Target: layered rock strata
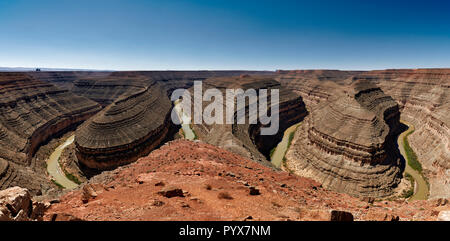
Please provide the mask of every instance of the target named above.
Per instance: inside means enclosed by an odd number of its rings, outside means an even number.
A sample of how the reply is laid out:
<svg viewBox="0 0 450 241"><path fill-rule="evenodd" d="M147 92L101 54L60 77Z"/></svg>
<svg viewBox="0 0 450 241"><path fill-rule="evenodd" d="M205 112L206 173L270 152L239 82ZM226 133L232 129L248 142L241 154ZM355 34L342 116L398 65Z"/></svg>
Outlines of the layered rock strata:
<svg viewBox="0 0 450 241"><path fill-rule="evenodd" d="M41 81L50 83L56 86L61 89L72 90L74 86L74 82L80 79L87 78L102 78L108 76L111 72L87 71L42 71L38 72L27 72L27 75L29 75L36 79Z"/></svg>
<svg viewBox="0 0 450 241"><path fill-rule="evenodd" d="M74 95L65 90L61 90L50 84L33 79L23 74L7 73L2 73L0 76L0 143L3 149L0 153L0 157L21 164L27 165L40 144L44 142L57 133L77 124L83 121L99 111L100 107L99 105L85 98Z"/></svg>
<svg viewBox="0 0 450 241"><path fill-rule="evenodd" d="M75 135L76 155L79 162L92 169L105 170L114 168L135 161L137 158L147 154L159 145L174 129L170 116L171 112L172 104L166 95L165 89L158 82L154 82L147 87L128 96L121 97L85 123L77 130Z"/></svg>
<svg viewBox="0 0 450 241"><path fill-rule="evenodd" d="M358 78L364 78L379 85L384 91L398 101L402 114L402 119L415 126L415 132L408 137L409 143L417 155L424 169L424 173L427 177L430 184L430 198L445 198L450 197L450 120L449 116L450 112L450 69L406 69L404 70L395 70L373 71L366 73Z"/></svg>
<svg viewBox="0 0 450 241"><path fill-rule="evenodd" d="M100 110L100 105L86 98L74 95L66 90L57 89L54 85L37 80L23 73L0 73L0 159L1 164L0 187L4 189L18 184L29 189L34 192L39 192L41 184L46 183L42 162L37 169L31 165L32 157L40 146L54 136L68 129L73 128L78 124L93 115Z"/></svg>
<svg viewBox="0 0 450 241"><path fill-rule="evenodd" d="M396 145L396 138L400 131L399 124L400 115L398 105L393 99L382 92L380 88L365 81L354 83L351 90L338 90L324 103L317 107L298 129L295 135L293 142L286 156L285 168L299 175L312 178L320 182L327 188L355 196L384 197L392 194L395 187L399 184L401 177L401 164L398 149Z"/></svg>
<svg viewBox="0 0 450 241"><path fill-rule="evenodd" d="M220 148L200 142L179 140L167 143L147 156L131 164L115 170L105 172L91 179L84 187L66 194L45 212L44 220L62 220L57 217L67 217L73 220L158 220L162 221L179 220L193 221L244 220L260 221L279 220L335 220L336 213L351 215L356 220L377 220L381 221L402 220L437 220L439 212L450 209L449 201L445 199L438 200L406 202L402 200L379 200L366 201L322 188L320 184L310 179L274 170ZM168 191L177 191L178 197L168 197ZM258 190L260 195L251 195L252 190Z"/></svg>
<svg viewBox="0 0 450 241"><path fill-rule="evenodd" d="M352 76L362 73L361 71L350 71L328 70L302 70L284 71L280 70L276 72L278 75L276 79L288 88L301 95L306 104L308 109L311 110L320 102L328 99L332 92L329 92L337 87L334 85L339 84L344 85L346 80Z"/></svg>
<svg viewBox="0 0 450 241"><path fill-rule="evenodd" d="M231 77L211 78L203 82L203 90L214 88L221 90L225 98L226 96L225 89L241 89L245 91L249 89L254 89L258 93L260 89L267 89L269 94L268 99L268 105L270 105L271 98L270 94L272 89L279 89L279 129L276 135L260 136L261 122L254 124L249 124L249 105L253 104L246 98L245 111L246 119L245 124L238 124L237 119L237 113L238 109L234 107L233 124L214 124L210 125L204 124L196 124L193 128L199 139L241 155L250 159L270 166L269 158L270 150L275 147L282 138L284 130L290 126L301 121L307 114L302 98L288 89L281 85L271 77L242 75L241 77ZM236 99L224 99L224 109L226 109L227 102L236 102ZM210 102L203 102L205 108ZM268 109L268 115L270 116L272 110ZM260 97L258 94L258 101Z"/></svg>

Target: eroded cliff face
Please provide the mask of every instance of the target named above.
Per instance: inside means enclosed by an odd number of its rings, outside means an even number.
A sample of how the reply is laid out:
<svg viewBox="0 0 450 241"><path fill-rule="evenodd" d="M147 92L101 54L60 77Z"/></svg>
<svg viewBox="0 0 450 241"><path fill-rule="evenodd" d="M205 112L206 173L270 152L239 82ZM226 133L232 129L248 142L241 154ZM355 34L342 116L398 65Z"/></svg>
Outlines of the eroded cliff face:
<svg viewBox="0 0 450 241"><path fill-rule="evenodd" d="M384 91L398 101L401 109L401 115L402 119L413 125L416 131L408 137L409 142L417 155L419 160L424 168L424 173L427 177L430 184L430 198L446 197L450 197L450 99L450 69L419 69L417 70L396 70L374 71L369 72L361 77L368 79L380 86Z"/></svg>
<svg viewBox="0 0 450 241"><path fill-rule="evenodd" d="M420 201L408 202L403 200L387 201L374 201L372 204L354 197L322 188L320 184L310 179L275 170L212 145L196 141L177 140L166 144L144 157L129 165L124 166L112 171L105 172L93 178L81 188L65 195L45 212L44 220L158 220L162 221L177 220L268 220L331 220L333 211L344 211L352 214L354 220L377 220L381 221L402 220L436 220L440 211L449 210L449 200Z"/></svg>
<svg viewBox="0 0 450 241"><path fill-rule="evenodd" d="M39 189L36 180L41 180L41 178L27 176L34 175L34 170L26 170L25 167L30 166L32 158L35 153L42 143L44 143L57 134L74 127L100 110L100 106L96 103L86 98L74 95L67 91L56 88L54 85L37 80L23 73L0 73L0 157L9 162L11 162L6 173L0 181L1 187L8 187L16 183L21 179L24 186L33 190ZM23 179L31 179L23 183Z"/></svg>
<svg viewBox="0 0 450 241"><path fill-rule="evenodd" d="M249 124L249 106L255 103L246 98L245 109L245 124L238 124L237 115L238 110L236 105L233 114L233 124L215 124L209 125L205 123L193 125L193 128L200 140L207 142L266 165L271 166L270 161L270 150L275 147L282 138L284 132L288 127L301 121L307 114L304 104L301 97L283 86L271 77L263 76L253 76L243 75L239 77L232 77L210 78L203 82L203 92L208 89L215 88L221 91L224 97L226 97L225 89L241 89L245 91L249 89L254 89L258 94L260 89L267 89L268 97L268 107L271 103L271 89L279 90L279 129L277 134L264 136L259 133L262 127L267 127L271 124L263 126L260 121L256 124ZM224 99L224 116L227 103L235 103L237 99ZM203 109L211 103L205 101L203 104ZM269 107L267 115L271 116L271 110ZM258 100L262 96L258 95Z"/></svg>
<svg viewBox="0 0 450 241"><path fill-rule="evenodd" d="M171 138L177 130L171 120L171 112L173 105L168 99L173 90L180 88L190 88L195 80L204 80L213 76L232 76L244 73L254 73L247 71L126 71L122 72L114 72L103 78L93 77L76 80L74 84L73 93L92 99L106 108L77 131L75 140L76 146L76 154L79 162L92 169L102 170L111 169L121 165L127 164L148 153L165 141ZM260 73L269 74L264 72Z"/></svg>
<svg viewBox="0 0 450 241"><path fill-rule="evenodd" d="M449 103L450 69L393 69L364 72L319 70L301 71L279 71L277 79L302 96L308 109L313 110L321 103L325 102L332 97L334 89L343 88L362 79L366 80L380 87L384 93L390 96L398 103L401 114L401 118L414 126L416 130L408 139L424 168L424 173L430 184L430 198L437 197L449 197L450 191L449 165L450 161L449 132L450 120L447 116L450 111Z"/></svg>
<svg viewBox="0 0 450 241"><path fill-rule="evenodd" d="M301 95L309 111L313 110L317 104L328 99L332 93L333 89L337 86L335 84L345 85L347 79L355 75L362 73L361 71L350 71L328 70L304 70L282 71L281 70L277 72L278 76L276 78L277 80L288 88Z"/></svg>
<svg viewBox="0 0 450 241"><path fill-rule="evenodd" d="M170 116L171 112L172 104L166 95L165 89L158 83L154 82L147 87L132 94L118 99L80 127L76 132L75 138L76 154L79 162L92 169L105 170L114 168L134 161L138 158L147 154L161 143L174 129Z"/></svg>
<svg viewBox="0 0 450 241"><path fill-rule="evenodd" d="M290 149L287 153L284 168L294 172L299 175L309 177L320 182L327 188L355 196L372 197L385 197L393 194L401 179L401 169L400 156L395 144L396 137L400 133L399 120L400 115L397 103L389 96L385 95L378 87L365 81L354 83L351 89L336 89L332 96L325 102L317 107L304 122L297 131Z"/></svg>
<svg viewBox="0 0 450 241"><path fill-rule="evenodd" d="M60 89L70 90L70 91L74 88L74 84L77 80L85 78L102 78L107 76L111 74L110 72L88 71L41 71L39 72L27 72L26 74L38 80L45 82L50 83L54 85Z"/></svg>

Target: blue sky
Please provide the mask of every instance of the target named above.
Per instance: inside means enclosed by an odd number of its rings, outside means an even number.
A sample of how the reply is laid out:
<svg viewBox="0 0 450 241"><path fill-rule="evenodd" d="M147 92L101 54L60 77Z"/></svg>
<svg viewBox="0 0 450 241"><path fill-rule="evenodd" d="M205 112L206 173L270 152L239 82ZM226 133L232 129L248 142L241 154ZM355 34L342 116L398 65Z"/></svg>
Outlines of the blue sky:
<svg viewBox="0 0 450 241"><path fill-rule="evenodd" d="M450 67L450 3L446 1L384 1L349 0L335 1L326 0L310 1L199 0L195 1L180 0L152 1L127 0L92 1L40 0L0 0L0 67L40 67L124 70L241 69L266 70L285 69L373 69L398 68Z"/></svg>

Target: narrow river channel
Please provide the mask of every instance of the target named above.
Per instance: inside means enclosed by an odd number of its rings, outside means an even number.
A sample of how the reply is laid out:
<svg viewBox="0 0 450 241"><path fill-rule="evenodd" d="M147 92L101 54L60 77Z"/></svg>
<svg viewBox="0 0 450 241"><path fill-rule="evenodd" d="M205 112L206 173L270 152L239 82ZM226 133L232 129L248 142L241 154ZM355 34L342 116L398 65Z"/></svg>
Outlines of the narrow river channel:
<svg viewBox="0 0 450 241"><path fill-rule="evenodd" d="M73 143L75 136L76 135L72 135L62 144L58 146L50 156L47 162L47 170L52 179L62 186L67 189L73 189L77 187L78 185L66 177L59 164L59 159L63 150L68 146Z"/></svg>
<svg viewBox="0 0 450 241"><path fill-rule="evenodd" d="M174 102L175 106L176 107L174 107L182 123L182 129L184 134L184 138L188 140L194 140L195 138L195 134L190 125L191 121L191 120L187 114L183 112L183 110L180 104L182 100L178 100Z"/></svg>
<svg viewBox="0 0 450 241"><path fill-rule="evenodd" d="M422 174L415 170L409 165L409 161L404 148L404 138L409 132L414 131L414 126L411 124L401 121L404 124L408 126L408 129L402 133L401 134L398 139L398 144L401 154L404 158L406 163L405 164L405 173L407 173L411 175L415 181L415 188L414 193L411 197L410 200L426 200L428 196L429 190L427 183L424 178Z"/></svg>
<svg viewBox="0 0 450 241"><path fill-rule="evenodd" d="M414 126L406 122L402 121L402 123L408 126L408 130L404 131L398 138L398 144L401 154L404 158L406 162L405 169L405 173L410 174L413 178L415 182L415 186L414 193L409 200L426 200L428 196L429 190L427 183L422 174L415 170L409 165L409 161L404 148L404 138L409 132L414 131ZM288 128L284 133L283 138L271 155L271 163L277 167L280 167L283 161L285 155L290 144L289 140L291 133L295 132L297 128L301 123L298 123Z"/></svg>
<svg viewBox="0 0 450 241"><path fill-rule="evenodd" d="M295 132L297 128L301 123L301 122L290 127L285 131L282 139L277 146L273 152L271 156L271 163L277 167L279 168L281 165L285 155L290 143L289 144L290 135Z"/></svg>

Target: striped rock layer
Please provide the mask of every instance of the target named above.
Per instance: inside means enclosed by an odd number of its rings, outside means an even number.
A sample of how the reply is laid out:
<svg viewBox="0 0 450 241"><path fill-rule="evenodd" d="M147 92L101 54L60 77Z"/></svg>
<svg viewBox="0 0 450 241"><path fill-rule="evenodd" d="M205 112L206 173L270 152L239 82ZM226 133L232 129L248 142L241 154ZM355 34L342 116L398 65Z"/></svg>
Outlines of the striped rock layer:
<svg viewBox="0 0 450 241"><path fill-rule="evenodd" d="M286 156L285 168L303 176L309 177L322 183L324 187L356 196L383 197L391 195L401 180L401 166L398 149L396 145L396 138L400 131L400 112L397 104L391 97L386 95L380 88L363 80L352 85L352 89L348 90L337 89L329 99L317 107L298 129L294 138L293 143Z"/></svg>

